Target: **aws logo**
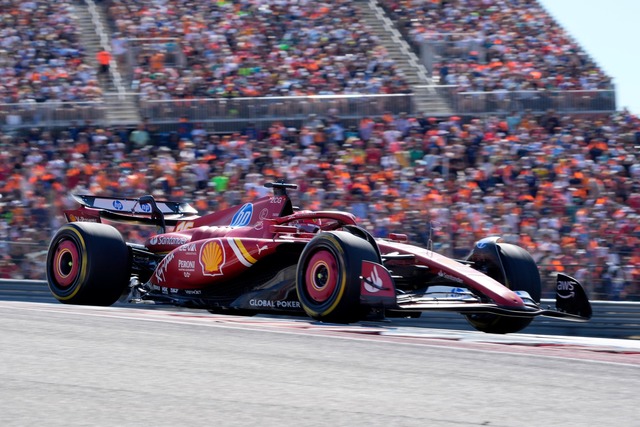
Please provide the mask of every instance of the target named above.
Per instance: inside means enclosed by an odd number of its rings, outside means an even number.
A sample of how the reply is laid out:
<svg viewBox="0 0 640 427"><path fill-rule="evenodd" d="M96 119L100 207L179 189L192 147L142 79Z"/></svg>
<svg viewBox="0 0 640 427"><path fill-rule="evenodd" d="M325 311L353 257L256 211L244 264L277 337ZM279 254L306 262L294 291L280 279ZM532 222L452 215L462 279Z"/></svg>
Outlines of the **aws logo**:
<svg viewBox="0 0 640 427"><path fill-rule="evenodd" d="M215 239L207 242L202 246L200 251L199 260L202 270L203 275L208 276L216 276L223 275L222 267L225 263L225 252L221 240Z"/></svg>
<svg viewBox="0 0 640 427"><path fill-rule="evenodd" d="M240 227L248 225L250 223L253 213L253 204L247 203L236 212L232 218L230 225L232 227Z"/></svg>

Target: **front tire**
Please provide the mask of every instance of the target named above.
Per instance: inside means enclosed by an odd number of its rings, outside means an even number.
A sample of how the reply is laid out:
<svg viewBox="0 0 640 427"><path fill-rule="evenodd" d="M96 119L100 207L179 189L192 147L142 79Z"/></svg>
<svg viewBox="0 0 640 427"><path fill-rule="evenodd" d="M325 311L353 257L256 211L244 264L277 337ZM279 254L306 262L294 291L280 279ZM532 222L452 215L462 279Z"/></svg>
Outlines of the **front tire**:
<svg viewBox="0 0 640 427"><path fill-rule="evenodd" d="M56 233L49 246L46 266L49 289L55 298L65 304L108 306L114 304L125 290L129 280L129 251L120 233L112 226L100 223L74 222L65 225Z"/></svg>
<svg viewBox="0 0 640 427"><path fill-rule="evenodd" d="M348 232L340 231L322 233L315 237L307 244L300 257L297 269L296 288L299 300L305 312L315 320L337 323L349 323L358 321L363 315L360 305L361 267L363 261L380 262L376 251L369 242Z"/></svg>
<svg viewBox="0 0 640 427"><path fill-rule="evenodd" d="M500 259L504 269L505 278L493 277L510 289L527 292L536 303L540 303L542 286L539 271L535 262L529 253L524 248L511 244L501 243L497 245ZM525 328L534 320L530 317L517 317L489 314L471 314L466 316L469 323L477 330L488 333L502 334L519 332Z"/></svg>

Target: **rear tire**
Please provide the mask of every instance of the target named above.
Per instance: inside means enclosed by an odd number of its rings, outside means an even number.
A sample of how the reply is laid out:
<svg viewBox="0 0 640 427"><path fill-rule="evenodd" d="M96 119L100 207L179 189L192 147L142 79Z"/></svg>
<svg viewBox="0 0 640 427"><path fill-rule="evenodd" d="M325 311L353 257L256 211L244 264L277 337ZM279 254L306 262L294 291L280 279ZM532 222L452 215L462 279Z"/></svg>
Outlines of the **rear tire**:
<svg viewBox="0 0 640 427"><path fill-rule="evenodd" d="M538 268L530 254L524 249L516 245L499 243L498 252L504 268L505 278L495 278L511 290L526 291L536 303L540 303L542 286ZM514 333L523 330L534 320L530 317L515 317L491 314L471 314L466 316L469 323L476 329L483 332L498 334Z"/></svg>
<svg viewBox="0 0 640 427"><path fill-rule="evenodd" d="M379 262L376 251L369 242L348 232L339 231L321 233L312 239L306 246L300 257L297 269L296 288L299 300L305 312L315 320L337 323L349 323L359 321L364 315L360 305L361 267L363 261Z"/></svg>
<svg viewBox="0 0 640 427"><path fill-rule="evenodd" d="M115 303L126 289L130 276L129 250L120 233L112 226L98 223L74 222L65 225L56 233L50 244L46 264L48 285L53 296L61 302L67 304L109 306Z"/></svg>

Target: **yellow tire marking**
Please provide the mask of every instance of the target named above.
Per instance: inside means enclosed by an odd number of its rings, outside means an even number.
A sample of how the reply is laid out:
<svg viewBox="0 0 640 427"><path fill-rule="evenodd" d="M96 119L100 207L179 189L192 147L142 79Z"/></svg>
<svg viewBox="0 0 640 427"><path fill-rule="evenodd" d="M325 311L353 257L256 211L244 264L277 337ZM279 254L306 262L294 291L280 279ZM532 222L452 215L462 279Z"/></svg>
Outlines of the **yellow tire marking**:
<svg viewBox="0 0 640 427"><path fill-rule="evenodd" d="M57 299L63 301L69 300L76 296L85 281L87 273L87 263L88 261L87 256L82 255L87 253L86 248L85 240L78 230L69 226L64 227L70 231L74 233L78 238L80 245L79 256L82 260L80 266L78 279L74 282L77 283L75 288L71 294L63 297L58 295L54 294Z"/></svg>

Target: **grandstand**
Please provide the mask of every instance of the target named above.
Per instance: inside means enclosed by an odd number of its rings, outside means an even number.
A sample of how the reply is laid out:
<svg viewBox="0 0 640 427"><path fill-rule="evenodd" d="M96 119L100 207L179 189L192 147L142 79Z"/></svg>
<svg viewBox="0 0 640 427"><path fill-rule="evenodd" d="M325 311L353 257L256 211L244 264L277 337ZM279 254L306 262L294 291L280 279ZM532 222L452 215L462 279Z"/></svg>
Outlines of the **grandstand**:
<svg viewBox="0 0 640 427"><path fill-rule="evenodd" d="M0 276L42 279L42 256L52 232L61 224L60 210L71 206L70 191L134 197L149 192L160 198L187 199L203 212L250 200L261 192L260 183L280 178L300 185L293 197L309 209L339 209L351 211L378 237L393 232L407 233L413 242L428 244L432 237L436 249L460 258L476 239L494 233L527 248L539 263L548 286L562 266L586 282L593 298L640 299L640 119L626 111L616 111L612 81L534 0L489 1L364 0L323 2L254 0L203 2L180 0L118 0L57 2L5 0L0 23L0 181ZM97 53L109 49L112 57L107 75L98 72ZM136 241L146 232L132 228L129 238Z"/></svg>
<svg viewBox="0 0 640 427"><path fill-rule="evenodd" d="M48 61L48 69L63 61L72 74L59 86L47 78L33 78L29 68L44 69L42 64L12 64L5 59L4 74L26 84L21 90L2 88L1 125L11 129L41 126L64 126L72 120L88 120L102 124L137 125L143 116L152 123L168 125L180 117L214 125L223 132L241 128L248 122L266 125L275 118L295 123L312 114L324 115L336 109L342 118L356 120L365 116L381 116L384 112L416 114L423 111L434 117L499 113L528 109L539 113L551 108L564 113L605 113L615 111L615 91L610 79L535 1L496 2L488 9L476 1L342 0L330 2L188 2L181 0L150 2L127 0L57 2L54 6L42 1L25 3L13 0L7 17L22 12L38 24L44 14L64 29L57 43L46 42L36 61ZM4 58L14 57L21 45L10 40L27 38L16 33L26 29L3 20ZM96 76L95 55L104 49L114 52L108 76ZM32 12L24 4L37 5Z"/></svg>

